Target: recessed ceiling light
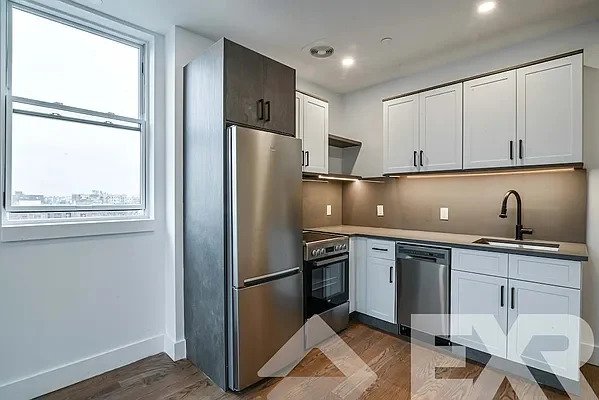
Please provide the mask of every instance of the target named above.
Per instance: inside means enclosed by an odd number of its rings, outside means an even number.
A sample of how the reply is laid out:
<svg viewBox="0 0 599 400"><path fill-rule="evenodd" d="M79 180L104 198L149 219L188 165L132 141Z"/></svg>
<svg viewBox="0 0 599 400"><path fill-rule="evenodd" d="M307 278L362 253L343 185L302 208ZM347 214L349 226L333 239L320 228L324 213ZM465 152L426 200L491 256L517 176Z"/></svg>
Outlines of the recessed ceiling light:
<svg viewBox="0 0 599 400"><path fill-rule="evenodd" d="M311 55L317 58L327 58L331 56L334 52L334 48L330 46L326 45L322 45L318 46L315 46L309 49Z"/></svg>
<svg viewBox="0 0 599 400"><path fill-rule="evenodd" d="M479 14L485 14L489 13L495 9L497 4L496 1L485 1L479 4L477 9Z"/></svg>
<svg viewBox="0 0 599 400"><path fill-rule="evenodd" d="M342 65L345 67L350 67L354 65L355 61L353 57L345 57L342 61Z"/></svg>

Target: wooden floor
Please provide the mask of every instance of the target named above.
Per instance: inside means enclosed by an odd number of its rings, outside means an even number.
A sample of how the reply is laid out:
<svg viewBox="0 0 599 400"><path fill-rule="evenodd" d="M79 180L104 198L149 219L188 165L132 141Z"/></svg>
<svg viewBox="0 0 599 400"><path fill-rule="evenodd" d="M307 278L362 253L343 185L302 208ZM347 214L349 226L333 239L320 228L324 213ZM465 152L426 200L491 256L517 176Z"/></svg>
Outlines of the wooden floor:
<svg viewBox="0 0 599 400"><path fill-rule="evenodd" d="M90 379L42 397L46 400L87 399L137 399L152 400L157 399L180 400L225 400L266 399L270 393L270 398L282 398L273 395L275 387L281 383L281 379L270 379L240 394L226 393L217 387L201 372L187 360L172 362L168 356L161 354ZM360 324L354 322L341 336L344 341L370 368L376 375L376 381L361 395L360 399L410 399L410 343ZM339 377L343 375L320 350L313 350L292 372L289 376L302 377L310 376L325 377ZM458 378L470 378L477 377L483 368L479 364L469 363L463 368L449 368L445 377ZM582 371L596 393L599 393L599 367L585 365ZM509 383L505 379L493 399L519 399ZM438 386L432 385L421 398L435 399L462 398L463 393L455 393L451 396L437 394ZM543 388L545 395L550 399L569 399L567 395L551 389ZM284 398L295 399L316 398L313 394L309 396L301 391L287 392ZM319 396L319 400L345 398L328 392ZM534 398L527 391L523 398ZM444 373L437 369L437 378ZM532 389L534 384L524 383ZM346 396L345 400L350 400L352 396Z"/></svg>

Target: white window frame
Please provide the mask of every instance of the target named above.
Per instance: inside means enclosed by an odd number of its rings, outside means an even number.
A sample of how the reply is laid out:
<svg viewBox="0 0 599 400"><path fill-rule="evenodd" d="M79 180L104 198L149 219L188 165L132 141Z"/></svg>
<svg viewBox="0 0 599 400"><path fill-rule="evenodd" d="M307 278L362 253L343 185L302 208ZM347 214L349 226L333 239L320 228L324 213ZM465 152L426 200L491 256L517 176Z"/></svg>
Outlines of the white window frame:
<svg viewBox="0 0 599 400"><path fill-rule="evenodd" d="M46 0L44 5L28 0L0 0L0 54L0 130L1 136L0 147L1 183L4 191L0 235L1 241L14 241L151 231L154 230L154 160L153 149L156 102L155 74L156 70L156 34L105 15L97 13L86 7L74 5L57 0ZM139 123L141 139L141 205L121 206L91 206L27 207L26 211L21 207L12 207L8 197L12 195L9 169L11 165L10 145L11 131L10 127L12 112L9 99L16 103L47 106L59 110L74 112L126 123ZM140 118L131 118L29 99L12 97L9 85L11 64L9 43L12 30L10 13L13 6L54 20L140 48ZM134 216L87 218L53 219L37 221L23 220L8 220L8 213L16 211L23 212L90 212L113 211L144 211L142 216Z"/></svg>

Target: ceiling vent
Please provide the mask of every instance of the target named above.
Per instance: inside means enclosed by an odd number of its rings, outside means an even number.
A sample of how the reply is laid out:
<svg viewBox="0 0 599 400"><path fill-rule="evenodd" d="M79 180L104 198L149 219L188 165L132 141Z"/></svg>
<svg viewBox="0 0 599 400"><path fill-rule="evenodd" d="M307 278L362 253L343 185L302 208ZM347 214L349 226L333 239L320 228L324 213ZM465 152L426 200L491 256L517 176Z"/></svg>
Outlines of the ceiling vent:
<svg viewBox="0 0 599 400"><path fill-rule="evenodd" d="M334 48L330 46L326 45L322 45L320 46L315 46L311 48L310 49L310 54L313 56L317 58L327 58L333 55L334 51Z"/></svg>

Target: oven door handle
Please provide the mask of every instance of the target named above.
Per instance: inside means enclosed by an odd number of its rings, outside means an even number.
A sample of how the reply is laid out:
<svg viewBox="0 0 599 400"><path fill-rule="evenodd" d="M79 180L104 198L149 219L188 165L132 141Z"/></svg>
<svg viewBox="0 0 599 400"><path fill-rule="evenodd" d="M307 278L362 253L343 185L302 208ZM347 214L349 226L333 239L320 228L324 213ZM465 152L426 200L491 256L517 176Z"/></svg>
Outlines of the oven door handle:
<svg viewBox="0 0 599 400"><path fill-rule="evenodd" d="M313 265L318 268L331 264L332 264L350 259L348 254L324 260L316 261L313 262Z"/></svg>

